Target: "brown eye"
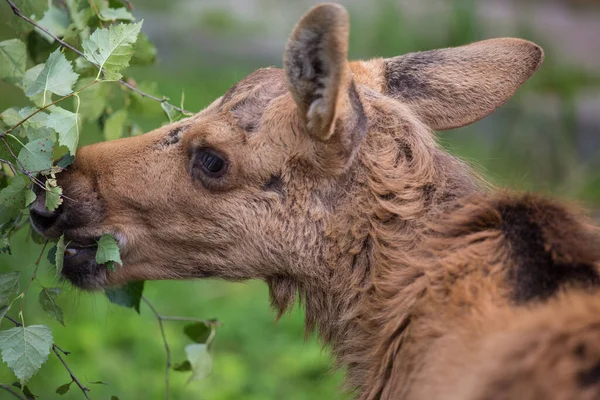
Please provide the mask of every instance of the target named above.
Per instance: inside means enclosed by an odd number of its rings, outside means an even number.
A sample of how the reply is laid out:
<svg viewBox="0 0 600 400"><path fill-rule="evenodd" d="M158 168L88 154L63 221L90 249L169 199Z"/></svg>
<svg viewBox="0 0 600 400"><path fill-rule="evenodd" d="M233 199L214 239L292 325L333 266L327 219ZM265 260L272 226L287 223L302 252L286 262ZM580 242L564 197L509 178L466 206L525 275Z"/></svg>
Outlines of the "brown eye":
<svg viewBox="0 0 600 400"><path fill-rule="evenodd" d="M215 151L211 149L206 148L202 148L196 151L195 158L195 164L207 175L211 177L220 177L226 172L228 164L227 160Z"/></svg>

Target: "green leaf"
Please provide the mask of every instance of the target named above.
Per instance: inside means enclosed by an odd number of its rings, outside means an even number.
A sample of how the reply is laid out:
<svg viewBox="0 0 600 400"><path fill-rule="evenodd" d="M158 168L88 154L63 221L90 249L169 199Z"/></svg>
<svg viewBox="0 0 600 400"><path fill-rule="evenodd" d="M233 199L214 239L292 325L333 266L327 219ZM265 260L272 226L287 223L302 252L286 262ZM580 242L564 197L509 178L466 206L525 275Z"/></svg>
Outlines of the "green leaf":
<svg viewBox="0 0 600 400"><path fill-rule="evenodd" d="M18 6L24 16L31 16L35 19L41 17L48 6L47 0L12 0ZM34 27L25 21L18 18L11 18L10 24L15 30L19 32L26 33L32 30Z"/></svg>
<svg viewBox="0 0 600 400"><path fill-rule="evenodd" d="M163 101L160 103L163 110L166 114L168 118L170 123L177 121L185 117L185 115L178 110L172 105L166 101Z"/></svg>
<svg viewBox="0 0 600 400"><path fill-rule="evenodd" d="M10 221L14 218L20 215L21 211L25 206L26 200L27 180L20 176L16 176L11 181L9 185L0 191L0 224L4 224Z"/></svg>
<svg viewBox="0 0 600 400"><path fill-rule="evenodd" d="M93 11L90 6L88 0L67 0L66 2L71 18L77 29L81 31L87 27L89 19L93 15Z"/></svg>
<svg viewBox="0 0 600 400"><path fill-rule="evenodd" d="M53 141L48 138L43 138L41 139L37 139L26 144L19 153L18 159L25 169L30 172L33 173L50 170L53 164L52 160L53 152Z"/></svg>
<svg viewBox="0 0 600 400"><path fill-rule="evenodd" d="M131 65L139 65L143 66L152 64L156 61L157 55L157 51L154 45L150 40L146 34L140 33L137 41L134 47L134 53L131 60Z"/></svg>
<svg viewBox="0 0 600 400"><path fill-rule="evenodd" d="M60 288L42 288L39 294L39 302L43 310L49 315L55 319L64 326L63 312L59 305L57 304L56 299L61 292Z"/></svg>
<svg viewBox="0 0 600 400"><path fill-rule="evenodd" d="M113 21L120 20L133 21L134 17L126 8L122 7L123 8L105 8L100 11L99 16L102 21Z"/></svg>
<svg viewBox="0 0 600 400"><path fill-rule="evenodd" d="M182 372L191 371L192 369L190 362L187 360L186 359L185 361L178 363L173 366L173 370L180 372Z"/></svg>
<svg viewBox="0 0 600 400"><path fill-rule="evenodd" d="M109 261L113 261L121 264L122 262L120 256L120 250L117 242L111 234L105 234L101 236L98 242L98 248L96 254L96 262L99 264L104 264Z"/></svg>
<svg viewBox="0 0 600 400"><path fill-rule="evenodd" d="M126 119L128 115L126 109L120 109L109 116L105 122L104 129L103 129L105 140L111 140L122 138Z"/></svg>
<svg viewBox="0 0 600 400"><path fill-rule="evenodd" d="M61 159L57 162L57 166L63 169L67 167L73 163L75 159L75 156L70 153L67 153L67 154L60 158Z"/></svg>
<svg viewBox="0 0 600 400"><path fill-rule="evenodd" d="M206 326L204 323L196 322L198 323L189 324L184 327L184 332L186 336L196 343L206 343L206 341L210 335L211 331L211 328Z"/></svg>
<svg viewBox="0 0 600 400"><path fill-rule="evenodd" d="M87 39L83 41L84 56L89 61L96 64L105 70L105 79L110 80L116 80L120 79L121 75L119 71L128 66L133 52L133 45L136 41L142 25L143 21L133 24L123 24L113 25L108 28L98 29Z"/></svg>
<svg viewBox="0 0 600 400"><path fill-rule="evenodd" d="M44 93L44 105L48 99L48 92L63 96L72 93L72 88L76 81L79 75L74 72L71 64L60 51L58 48L51 54L33 83L25 93L28 97L41 93Z"/></svg>
<svg viewBox="0 0 600 400"><path fill-rule="evenodd" d="M120 400L118 396L113 396L115 395L111 396L111 400Z"/></svg>
<svg viewBox="0 0 600 400"><path fill-rule="evenodd" d="M0 275L0 306L6 306L10 304L19 291L19 284L20 272L8 272Z"/></svg>
<svg viewBox="0 0 600 400"><path fill-rule="evenodd" d="M192 374L188 380L188 382L196 380L201 380L209 376L212 370L212 359L209 353L208 353L206 344L190 344L184 347L187 357L192 369Z"/></svg>
<svg viewBox="0 0 600 400"><path fill-rule="evenodd" d="M2 359L14 373L22 385L38 371L48 358L53 341L51 329L44 325L33 325L24 327L17 327L2 331L0 331L0 350L2 354Z"/></svg>
<svg viewBox="0 0 600 400"><path fill-rule="evenodd" d="M56 267L56 271L57 275L60 274L63 268L64 262L64 253L66 249L66 245L64 239L64 233L59 239L56 245L55 259L54 264Z"/></svg>
<svg viewBox="0 0 600 400"><path fill-rule="evenodd" d="M58 37L63 37L67 31L70 22L68 12L62 8L59 8L51 4L48 10L44 13L43 18L38 21L39 25L45 28L52 34ZM55 39L40 29L35 28L36 32L39 34L50 43L54 43Z"/></svg>
<svg viewBox="0 0 600 400"><path fill-rule="evenodd" d="M26 47L24 43L17 39L11 39L0 42L0 79L3 79L12 84L18 84L23 77L25 72L27 58L26 53Z"/></svg>
<svg viewBox="0 0 600 400"><path fill-rule="evenodd" d="M30 90L31 87L35 82L37 78L45 67L45 63L41 63L27 70L23 76L22 85L23 90L25 93ZM27 97L37 106L40 107L44 107L44 93L38 93Z"/></svg>
<svg viewBox="0 0 600 400"><path fill-rule="evenodd" d="M134 308L139 314L140 310L140 303L143 292L144 281L134 281L136 282L131 282L123 286L115 288L109 288L105 290L105 294L109 301L118 305L129 308Z"/></svg>
<svg viewBox="0 0 600 400"><path fill-rule="evenodd" d="M56 389L56 393L60 395L64 395L65 394L69 391L70 387L73 382L72 380L71 382L64 384L60 386Z"/></svg>
<svg viewBox="0 0 600 400"><path fill-rule="evenodd" d="M45 205L45 206L49 211L53 211L57 209L59 205L61 205L63 201L62 194L63 192L60 186L48 186L49 179L46 182Z"/></svg>
<svg viewBox="0 0 600 400"><path fill-rule="evenodd" d="M49 249L49 250L47 254L47 259L50 264L54 266L56 265L56 259L57 249L57 245L56 245Z"/></svg>
<svg viewBox="0 0 600 400"><path fill-rule="evenodd" d="M25 194L25 207L28 207L33 204L33 203L36 199L37 196L36 195L31 189L26 189Z"/></svg>
<svg viewBox="0 0 600 400"><path fill-rule="evenodd" d="M60 107L54 107L51 113L47 120L47 126L55 130L58 134L60 145L66 146L71 154L75 154L77 148L79 137L79 127L78 114L64 109Z"/></svg>

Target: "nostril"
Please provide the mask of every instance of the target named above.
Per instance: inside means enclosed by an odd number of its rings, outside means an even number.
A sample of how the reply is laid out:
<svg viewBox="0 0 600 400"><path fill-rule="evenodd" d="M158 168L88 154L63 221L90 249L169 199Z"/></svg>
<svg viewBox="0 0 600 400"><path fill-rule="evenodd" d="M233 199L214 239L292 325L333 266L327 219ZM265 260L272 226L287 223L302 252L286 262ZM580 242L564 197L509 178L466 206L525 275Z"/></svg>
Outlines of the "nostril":
<svg viewBox="0 0 600 400"><path fill-rule="evenodd" d="M45 210L43 212L33 207L30 210L30 219L33 225L38 232L42 233L50 229L56 222L60 214L57 209L56 211L52 212Z"/></svg>
<svg viewBox="0 0 600 400"><path fill-rule="evenodd" d="M62 210L60 205L56 210L52 211L48 210L45 205L45 190L38 190L34 185L34 191L37 196L30 208L30 219L34 227L41 233L45 232L55 224Z"/></svg>

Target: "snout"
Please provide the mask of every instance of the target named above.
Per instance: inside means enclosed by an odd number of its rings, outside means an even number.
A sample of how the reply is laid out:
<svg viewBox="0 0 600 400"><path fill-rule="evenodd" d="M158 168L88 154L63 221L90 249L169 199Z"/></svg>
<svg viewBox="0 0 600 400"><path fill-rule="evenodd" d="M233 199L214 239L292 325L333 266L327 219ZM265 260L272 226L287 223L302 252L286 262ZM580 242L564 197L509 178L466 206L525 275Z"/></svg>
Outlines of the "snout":
<svg viewBox="0 0 600 400"><path fill-rule="evenodd" d="M33 189L36 195L36 199L30 208L30 221L33 228L41 235L48 239L57 239L63 234L65 246L63 268L61 272L62 276L78 287L91 290L106 286L108 271L104 265L99 265L95 260L98 235L85 234L86 226L85 220L90 218L85 217L85 207L77 206L78 200L67 196L59 207L52 211L46 208L46 192L40 187L35 184ZM41 178L42 184L45 178Z"/></svg>

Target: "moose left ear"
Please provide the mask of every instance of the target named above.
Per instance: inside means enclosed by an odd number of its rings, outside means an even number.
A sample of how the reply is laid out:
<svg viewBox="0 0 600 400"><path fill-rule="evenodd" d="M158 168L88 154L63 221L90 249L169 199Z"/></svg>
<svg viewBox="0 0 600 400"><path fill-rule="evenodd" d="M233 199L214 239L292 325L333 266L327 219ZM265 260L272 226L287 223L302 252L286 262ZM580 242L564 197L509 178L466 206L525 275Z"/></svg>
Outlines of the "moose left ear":
<svg viewBox="0 0 600 400"><path fill-rule="evenodd" d="M326 3L312 8L299 22L294 29L287 43L284 58L284 65L290 90L299 108L300 114L304 121L308 134L315 140L327 143L332 153L343 157L342 164L346 164L366 130L367 121L360 98L355 86L349 64L347 60L349 28L349 19L346 11L340 4Z"/></svg>

